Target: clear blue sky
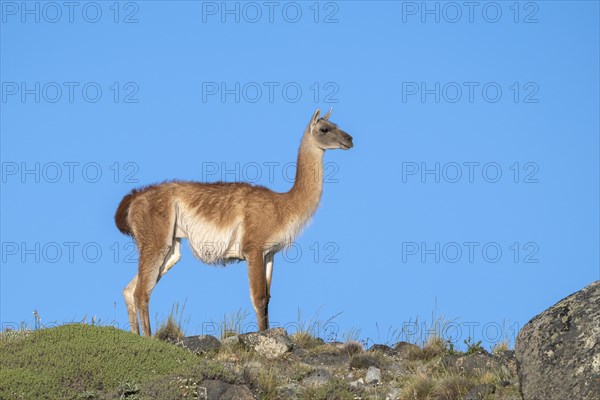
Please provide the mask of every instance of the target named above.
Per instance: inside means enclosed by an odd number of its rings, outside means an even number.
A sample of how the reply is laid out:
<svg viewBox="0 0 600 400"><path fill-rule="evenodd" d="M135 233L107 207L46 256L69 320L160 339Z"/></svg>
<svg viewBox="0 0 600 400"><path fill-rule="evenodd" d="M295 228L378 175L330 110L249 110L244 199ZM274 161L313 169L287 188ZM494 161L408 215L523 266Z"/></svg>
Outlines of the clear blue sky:
<svg viewBox="0 0 600 400"><path fill-rule="evenodd" d="M168 179L252 181L281 192L290 189L300 137L314 110L334 107L332 119L355 138L352 150L326 153L327 168L321 207L293 248L276 256L270 321L281 326L296 322L298 307L308 320L319 310L321 320L342 312L334 321L339 335L357 328L363 340L384 342L407 322L429 320L433 312L457 323L448 335L460 343L472 333L477 339L492 340L504 321L509 338L534 315L599 278L599 6L595 1L507 2L437 3L378 1L235 3L183 1L104 2L46 3L1 1L1 156L2 162L1 229L2 254L0 322L4 328L31 321L35 309L45 324L70 322L93 316L126 328L127 318L121 290L137 271L131 240L118 232L112 219L119 201L131 188ZM186 243L180 263L157 285L151 300L151 323L164 319L175 302L184 303L188 333L210 333L211 324L241 308L252 312L247 322L254 322L244 262L223 268L206 266L194 259Z"/></svg>

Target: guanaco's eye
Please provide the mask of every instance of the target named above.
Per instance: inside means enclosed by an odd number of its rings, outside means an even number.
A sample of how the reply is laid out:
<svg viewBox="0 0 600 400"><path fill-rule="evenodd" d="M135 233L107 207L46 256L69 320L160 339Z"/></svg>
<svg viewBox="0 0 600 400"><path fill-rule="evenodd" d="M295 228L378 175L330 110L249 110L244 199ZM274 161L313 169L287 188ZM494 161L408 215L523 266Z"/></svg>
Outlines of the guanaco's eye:
<svg viewBox="0 0 600 400"><path fill-rule="evenodd" d="M326 133L330 130L326 127L322 127L321 129L320 127L320 132L322 133Z"/></svg>

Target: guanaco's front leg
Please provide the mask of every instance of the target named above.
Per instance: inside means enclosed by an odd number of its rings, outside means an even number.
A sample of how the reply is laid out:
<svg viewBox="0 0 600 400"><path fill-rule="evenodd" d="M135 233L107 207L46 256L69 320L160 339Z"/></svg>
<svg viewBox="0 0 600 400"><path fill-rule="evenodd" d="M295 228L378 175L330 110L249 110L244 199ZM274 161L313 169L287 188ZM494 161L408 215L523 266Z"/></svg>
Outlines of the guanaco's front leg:
<svg viewBox="0 0 600 400"><path fill-rule="evenodd" d="M255 309L258 325L260 331L268 329L268 301L267 284L264 258L261 251L255 251L247 255L246 260L247 260L249 277L250 293L254 309Z"/></svg>

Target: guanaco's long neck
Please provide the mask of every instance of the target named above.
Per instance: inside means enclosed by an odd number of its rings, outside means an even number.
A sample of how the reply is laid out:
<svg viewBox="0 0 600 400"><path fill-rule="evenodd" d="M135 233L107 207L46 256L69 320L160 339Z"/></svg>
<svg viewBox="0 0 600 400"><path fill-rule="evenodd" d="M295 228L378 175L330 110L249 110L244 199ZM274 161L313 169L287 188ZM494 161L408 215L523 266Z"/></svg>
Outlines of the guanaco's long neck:
<svg viewBox="0 0 600 400"><path fill-rule="evenodd" d="M323 183L323 160L324 150L314 145L311 141L309 136L310 132L308 127L301 142L298 155L296 175L294 185L288 193L290 201L291 210L297 214L299 218L306 219L310 218L317 208L321 198Z"/></svg>

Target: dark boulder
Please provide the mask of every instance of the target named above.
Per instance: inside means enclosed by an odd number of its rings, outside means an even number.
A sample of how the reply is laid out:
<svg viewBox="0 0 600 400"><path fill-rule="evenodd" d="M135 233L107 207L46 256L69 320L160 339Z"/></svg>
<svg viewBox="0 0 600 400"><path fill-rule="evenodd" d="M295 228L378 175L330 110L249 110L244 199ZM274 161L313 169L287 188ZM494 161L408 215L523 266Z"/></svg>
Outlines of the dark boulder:
<svg viewBox="0 0 600 400"><path fill-rule="evenodd" d="M180 346L186 348L195 353L203 353L214 350L218 350L221 346L221 344L219 340L213 336L207 335L201 335L197 336L192 336L183 338L180 342L176 343Z"/></svg>
<svg viewBox="0 0 600 400"><path fill-rule="evenodd" d="M198 398L209 400L228 400L232 399L241 400L254 400L254 397L249 388L243 385L235 385L216 380L205 380L202 384L202 386L198 388Z"/></svg>
<svg viewBox="0 0 600 400"><path fill-rule="evenodd" d="M515 346L515 351L522 396L526 400L563 400L567 399L588 400L600 400L600 281L596 281L582 290L567 297L529 321L518 334Z"/></svg>
<svg viewBox="0 0 600 400"><path fill-rule="evenodd" d="M484 400L488 398L496 392L496 389L495 385L489 384L481 384L474 387L465 395L464 400Z"/></svg>

